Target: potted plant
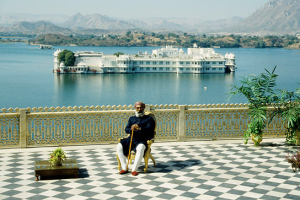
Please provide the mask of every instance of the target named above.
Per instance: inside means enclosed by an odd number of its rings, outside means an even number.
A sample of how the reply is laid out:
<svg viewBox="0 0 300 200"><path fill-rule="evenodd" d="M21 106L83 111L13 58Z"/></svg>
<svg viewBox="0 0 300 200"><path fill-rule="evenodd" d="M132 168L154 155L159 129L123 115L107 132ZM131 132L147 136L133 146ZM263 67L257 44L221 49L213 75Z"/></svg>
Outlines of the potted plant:
<svg viewBox="0 0 300 200"><path fill-rule="evenodd" d="M276 86L276 77L279 75L274 74L276 67L276 65L271 73L265 68L266 73L261 73L259 76L253 75L242 77L241 81L242 85L240 86L232 85L230 94L233 95L240 94L247 98L249 105L249 114L251 121L248 125L248 129L244 133L245 144L247 144L249 137L252 137L253 143L254 141L255 146L258 146L262 140L263 130L266 126L267 122L267 108L277 97L272 87Z"/></svg>
<svg viewBox="0 0 300 200"><path fill-rule="evenodd" d="M66 160L67 156L66 158L65 152L60 148L55 149L52 153L50 153L49 163L50 161L51 165L56 166L60 166L62 165L62 161L65 160Z"/></svg>
<svg viewBox="0 0 300 200"><path fill-rule="evenodd" d="M295 154L291 153L293 154L289 154L289 152L287 156L284 156L285 158L288 162L289 163L291 163L291 166L293 170L293 172L296 172L296 170L300 171L300 153L298 150Z"/></svg>
<svg viewBox="0 0 300 200"><path fill-rule="evenodd" d="M278 90L282 93L280 94L282 95L278 96L277 101L274 105L274 112L272 113L272 117L276 116L281 117L286 124L287 129L286 136L286 142L289 144L293 144L300 145L300 98L299 93L300 95L300 90L298 89L295 91L290 92L286 90Z"/></svg>

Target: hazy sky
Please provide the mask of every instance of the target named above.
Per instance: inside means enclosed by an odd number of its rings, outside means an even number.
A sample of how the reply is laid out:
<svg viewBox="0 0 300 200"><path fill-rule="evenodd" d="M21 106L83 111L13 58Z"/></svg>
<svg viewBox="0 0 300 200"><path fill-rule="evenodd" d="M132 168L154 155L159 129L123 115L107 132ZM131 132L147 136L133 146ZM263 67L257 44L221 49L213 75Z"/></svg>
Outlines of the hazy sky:
<svg viewBox="0 0 300 200"><path fill-rule="evenodd" d="M194 18L208 20L212 20L229 18L233 16L247 17L270 0L146 0L148 1L142 0L0 0L0 13L19 13L42 14L62 14L71 16L77 13L80 13L84 15L97 13L111 17L124 18L158 17L163 17Z"/></svg>

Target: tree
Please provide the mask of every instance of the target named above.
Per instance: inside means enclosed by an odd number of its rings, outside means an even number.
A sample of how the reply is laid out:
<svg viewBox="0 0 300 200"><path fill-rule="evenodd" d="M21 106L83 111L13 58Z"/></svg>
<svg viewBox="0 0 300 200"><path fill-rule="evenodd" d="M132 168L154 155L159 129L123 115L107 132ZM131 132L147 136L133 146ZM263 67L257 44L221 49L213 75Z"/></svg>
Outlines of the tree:
<svg viewBox="0 0 300 200"><path fill-rule="evenodd" d="M183 33L184 36L187 36L187 33Z"/></svg>
<svg viewBox="0 0 300 200"><path fill-rule="evenodd" d="M178 46L179 45L181 44L181 39L177 39L175 40Z"/></svg>
<svg viewBox="0 0 300 200"><path fill-rule="evenodd" d="M65 56L65 65L68 66L73 66L75 61L75 57L73 52L68 52Z"/></svg>
<svg viewBox="0 0 300 200"><path fill-rule="evenodd" d="M65 62L65 56L68 51L69 50L65 50L61 51L58 55L58 59L60 63L63 62Z"/></svg>
<svg viewBox="0 0 300 200"><path fill-rule="evenodd" d="M256 44L255 48L265 48L266 47L266 43L264 41L260 40L256 42Z"/></svg>
<svg viewBox="0 0 300 200"><path fill-rule="evenodd" d="M162 34L158 34L157 33L156 38L159 38L163 40L164 39L165 39L164 35Z"/></svg>
<svg viewBox="0 0 300 200"><path fill-rule="evenodd" d="M68 50L65 50L61 51L58 55L58 59L60 63L63 62L64 62L66 66L73 66L75 61L74 53L72 51Z"/></svg>
<svg viewBox="0 0 300 200"><path fill-rule="evenodd" d="M130 36L131 32L132 31L128 31L127 33L126 31L126 35L127 37Z"/></svg>
<svg viewBox="0 0 300 200"><path fill-rule="evenodd" d="M173 33L168 33L168 37L180 38L179 37L177 34Z"/></svg>
<svg viewBox="0 0 300 200"><path fill-rule="evenodd" d="M142 46L147 46L147 41L143 40L142 42Z"/></svg>
<svg viewBox="0 0 300 200"><path fill-rule="evenodd" d="M123 55L125 53L121 52L117 52L117 53L112 54L118 57L120 56L118 55Z"/></svg>

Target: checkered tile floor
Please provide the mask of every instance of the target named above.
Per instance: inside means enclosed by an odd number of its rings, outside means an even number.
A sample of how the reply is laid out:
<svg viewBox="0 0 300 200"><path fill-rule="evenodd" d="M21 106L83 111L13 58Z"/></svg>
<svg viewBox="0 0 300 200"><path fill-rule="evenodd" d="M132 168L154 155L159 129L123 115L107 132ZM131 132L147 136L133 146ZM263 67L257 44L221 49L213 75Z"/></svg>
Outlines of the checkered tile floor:
<svg viewBox="0 0 300 200"><path fill-rule="evenodd" d="M149 168L147 173L143 173L143 161L139 171L139 176L133 177L130 173L123 175L118 175L117 162L115 157L116 145L104 145L82 146L63 147L68 157L77 159L80 170L79 178L49 179L35 181L34 172L34 165L36 160L45 160L54 147L21 149L0 149L0 199L101 199L176 199L180 200L187 199L268 199L272 200L281 199L300 199L300 172L294 173L284 158L288 151L296 151L297 147L283 146L284 139L276 139L271 142L265 141L261 147L254 147L253 144L243 145L241 140L183 142L153 143L152 152L158 166L153 167L152 161L149 161Z"/></svg>

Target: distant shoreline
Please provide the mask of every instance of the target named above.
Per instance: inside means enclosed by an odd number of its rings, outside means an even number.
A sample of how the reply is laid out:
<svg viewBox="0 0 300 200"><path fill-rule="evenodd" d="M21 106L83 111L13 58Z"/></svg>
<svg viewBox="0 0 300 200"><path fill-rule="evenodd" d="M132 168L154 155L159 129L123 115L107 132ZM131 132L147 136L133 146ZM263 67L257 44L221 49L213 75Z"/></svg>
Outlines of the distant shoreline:
<svg viewBox="0 0 300 200"><path fill-rule="evenodd" d="M49 34L41 35L35 38L27 40L30 45L43 45L66 46L105 46L128 47L153 46L168 46L188 48L192 46L196 43L199 47L208 48L218 47L219 48L275 48L296 49L300 49L300 39L295 36L246 36L234 35L206 36L205 34L198 36L185 34L183 35L177 35L173 33L164 34L157 34L153 33L149 34L143 33L132 33L129 31L124 35L110 35L96 36L92 35L80 36L75 36L71 35L67 36L58 34Z"/></svg>
<svg viewBox="0 0 300 200"><path fill-rule="evenodd" d="M0 37L0 43L27 43L30 45L42 45L65 46L92 46L115 47L139 47L143 46L156 47L169 45L174 47L183 48L191 47L195 42L199 47L208 48L232 48L273 48L296 49L300 49L300 39L295 36L241 36L237 35L219 36L207 36L204 34L200 36L188 35L181 36L174 34L156 34L148 35L144 33L138 33L128 34L121 36L116 35L90 36L66 36L58 34L48 34L39 36L35 38L8 36ZM28 40L20 39L22 38L28 38Z"/></svg>

